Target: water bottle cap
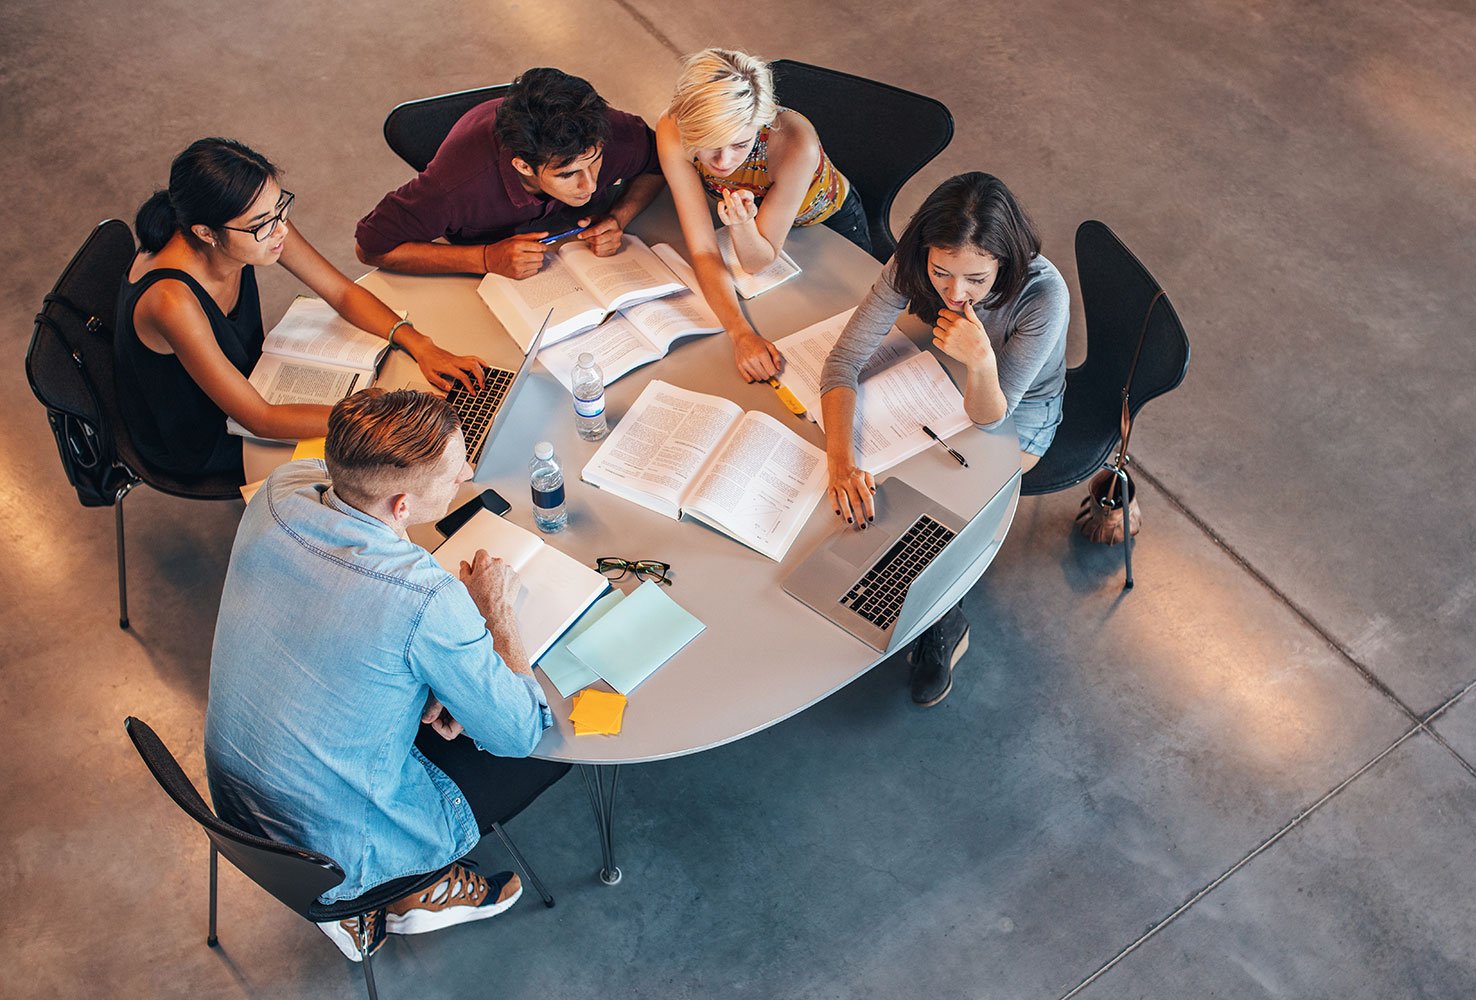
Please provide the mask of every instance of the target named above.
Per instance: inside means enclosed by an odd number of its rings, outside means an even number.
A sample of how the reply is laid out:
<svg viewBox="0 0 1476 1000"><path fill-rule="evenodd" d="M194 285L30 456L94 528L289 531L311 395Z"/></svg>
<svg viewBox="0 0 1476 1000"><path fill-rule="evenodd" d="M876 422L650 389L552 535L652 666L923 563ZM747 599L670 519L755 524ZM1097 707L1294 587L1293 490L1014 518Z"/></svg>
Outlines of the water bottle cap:
<svg viewBox="0 0 1476 1000"><path fill-rule="evenodd" d="M537 443L534 448L534 456L540 460L548 460L552 458L554 454L552 443L545 441Z"/></svg>
<svg viewBox="0 0 1476 1000"><path fill-rule="evenodd" d="M581 352L578 357L578 363L580 367L592 367L595 363L595 359L593 354L589 352Z"/></svg>

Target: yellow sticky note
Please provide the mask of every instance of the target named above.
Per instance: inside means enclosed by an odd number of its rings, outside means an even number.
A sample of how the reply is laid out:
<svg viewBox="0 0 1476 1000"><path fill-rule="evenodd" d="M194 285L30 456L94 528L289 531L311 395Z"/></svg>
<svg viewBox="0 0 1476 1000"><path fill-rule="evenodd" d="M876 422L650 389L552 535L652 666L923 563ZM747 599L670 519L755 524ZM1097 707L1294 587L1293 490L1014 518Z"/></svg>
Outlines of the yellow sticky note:
<svg viewBox="0 0 1476 1000"><path fill-rule="evenodd" d="M625 696L596 689L587 689L574 696L570 719L574 725L576 735L590 735L594 734L615 735L620 733L627 700Z"/></svg>
<svg viewBox="0 0 1476 1000"><path fill-rule="evenodd" d="M304 459L325 459L325 444L326 440L323 436L316 438L308 438L299 440L292 455L292 461Z"/></svg>

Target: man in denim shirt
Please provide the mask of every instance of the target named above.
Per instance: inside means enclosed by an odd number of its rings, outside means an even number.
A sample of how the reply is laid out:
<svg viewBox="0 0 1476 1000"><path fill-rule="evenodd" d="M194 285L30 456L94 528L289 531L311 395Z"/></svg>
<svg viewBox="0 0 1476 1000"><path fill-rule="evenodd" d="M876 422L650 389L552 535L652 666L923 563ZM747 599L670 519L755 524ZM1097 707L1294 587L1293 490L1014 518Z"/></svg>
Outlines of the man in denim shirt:
<svg viewBox="0 0 1476 1000"><path fill-rule="evenodd" d="M398 901L361 938L357 921L319 925L350 959L359 960L389 933L417 933L496 914L516 902L522 887L511 871L485 878L460 861L493 824L507 821L568 770L568 765L521 759L530 754L552 719L523 647L512 608L520 585L509 566L482 553L455 578L404 534L410 526L439 519L471 472L456 415L442 398L412 391L365 390L338 403L330 415L325 460L285 464L267 479L243 516L231 557L213 647L205 737L207 775L216 810L224 820L256 835L325 854L341 864L346 879L322 897L324 903L351 898L396 879L417 890Z"/></svg>

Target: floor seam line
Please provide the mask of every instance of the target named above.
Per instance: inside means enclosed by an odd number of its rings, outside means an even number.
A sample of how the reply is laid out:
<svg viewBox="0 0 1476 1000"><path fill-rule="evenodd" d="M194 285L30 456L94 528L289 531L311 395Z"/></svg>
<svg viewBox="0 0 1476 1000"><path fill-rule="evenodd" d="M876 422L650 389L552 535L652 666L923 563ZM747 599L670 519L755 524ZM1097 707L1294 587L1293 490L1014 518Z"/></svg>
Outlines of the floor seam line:
<svg viewBox="0 0 1476 1000"><path fill-rule="evenodd" d="M1117 965L1266 850L1273 846L1327 803L1412 737L1422 732L1429 732L1418 722L1386 748L1301 811L1282 827L1220 875L1200 889L1059 999L1071 1000Z"/></svg>
<svg viewBox="0 0 1476 1000"><path fill-rule="evenodd" d="M1162 481L1134 459L1132 464L1143 479L1166 497L1172 505L1219 548L1326 643L1372 687L1392 703L1418 726L1424 725L1421 717L1369 668L1360 661L1325 627L1274 583L1203 519L1189 508L1182 498L1165 486Z"/></svg>
<svg viewBox="0 0 1476 1000"><path fill-rule="evenodd" d="M614 0L614 2L653 37L660 44L678 58L684 57L685 53L678 47L659 28L656 24L643 14L628 0Z"/></svg>
<svg viewBox="0 0 1476 1000"><path fill-rule="evenodd" d="M1422 724L1420 728L1424 730L1436 743L1442 747L1465 769L1474 777L1476 777L1476 768L1461 753L1456 750L1432 727Z"/></svg>

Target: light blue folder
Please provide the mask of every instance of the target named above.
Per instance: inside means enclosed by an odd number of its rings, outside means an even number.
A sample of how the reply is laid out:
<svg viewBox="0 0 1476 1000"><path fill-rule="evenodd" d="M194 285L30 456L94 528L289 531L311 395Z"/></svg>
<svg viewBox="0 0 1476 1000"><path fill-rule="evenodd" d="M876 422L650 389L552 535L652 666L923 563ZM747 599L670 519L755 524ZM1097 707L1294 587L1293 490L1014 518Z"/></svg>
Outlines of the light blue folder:
<svg viewBox="0 0 1476 1000"><path fill-rule="evenodd" d="M600 679L599 675L581 660L569 651L569 644L576 638L581 635L624 600L625 594L617 588L596 601L540 659L538 665L562 696L567 698Z"/></svg>
<svg viewBox="0 0 1476 1000"><path fill-rule="evenodd" d="M597 673L621 694L628 695L653 672L704 630L704 624L678 605L653 581L646 581L617 606L569 642L568 651Z"/></svg>

